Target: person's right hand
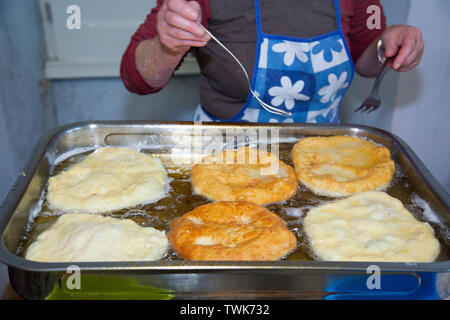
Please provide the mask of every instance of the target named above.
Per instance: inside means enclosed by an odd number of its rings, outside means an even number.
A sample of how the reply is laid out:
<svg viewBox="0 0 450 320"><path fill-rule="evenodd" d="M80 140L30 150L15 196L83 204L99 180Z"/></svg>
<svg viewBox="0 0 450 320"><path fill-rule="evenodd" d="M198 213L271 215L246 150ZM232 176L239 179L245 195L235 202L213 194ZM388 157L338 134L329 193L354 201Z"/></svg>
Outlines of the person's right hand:
<svg viewBox="0 0 450 320"><path fill-rule="evenodd" d="M184 54L192 47L200 47L206 45L210 38L208 34L197 24L197 21L201 21L201 8L198 2L194 1L178 0L166 0L160 9L157 15L157 29L160 42L164 49L167 50L172 54Z"/></svg>

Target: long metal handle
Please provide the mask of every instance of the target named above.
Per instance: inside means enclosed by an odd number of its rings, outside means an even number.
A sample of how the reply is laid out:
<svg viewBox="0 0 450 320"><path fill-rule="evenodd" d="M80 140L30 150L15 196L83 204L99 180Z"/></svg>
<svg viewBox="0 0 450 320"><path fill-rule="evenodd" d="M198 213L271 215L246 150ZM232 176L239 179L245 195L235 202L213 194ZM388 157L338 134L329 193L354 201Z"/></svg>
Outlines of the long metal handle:
<svg viewBox="0 0 450 320"><path fill-rule="evenodd" d="M231 55L234 59L239 65L243 71L246 77L248 83L249 89L254 98L260 103L263 108L269 112L280 115L288 117L292 115L292 113L276 108L262 101L252 89L250 80L248 74L246 70L237 57L224 45L208 30L200 23L198 23L209 36L218 44Z"/></svg>
<svg viewBox="0 0 450 320"><path fill-rule="evenodd" d="M383 64L383 66L381 70L377 76L372 89L371 96L379 96L378 89L379 91L379 87L384 76L390 69L392 64L392 59L386 59Z"/></svg>

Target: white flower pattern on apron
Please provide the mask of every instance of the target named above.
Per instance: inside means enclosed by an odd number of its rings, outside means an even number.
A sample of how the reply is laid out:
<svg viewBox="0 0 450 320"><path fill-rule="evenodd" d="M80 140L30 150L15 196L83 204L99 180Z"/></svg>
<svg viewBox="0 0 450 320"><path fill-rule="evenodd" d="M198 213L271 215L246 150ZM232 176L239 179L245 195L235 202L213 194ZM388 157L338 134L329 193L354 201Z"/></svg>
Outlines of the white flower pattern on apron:
<svg viewBox="0 0 450 320"><path fill-rule="evenodd" d="M330 101L334 101L337 94L339 90L349 87L349 83L345 81L347 77L347 72L344 71L341 75L337 78L336 74L332 73L331 72L328 76L328 82L329 84L321 88L318 93L323 97L319 100L321 101L319 102L326 103Z"/></svg>
<svg viewBox="0 0 450 320"><path fill-rule="evenodd" d="M283 42L274 44L272 48L273 52L285 53L284 56L283 61L285 65L289 66L293 63L296 56L301 62L306 63L308 60L308 55L306 54L310 49L309 44L305 43L299 43L291 41L283 40Z"/></svg>
<svg viewBox="0 0 450 320"><path fill-rule="evenodd" d="M282 76L280 80L281 87L277 86L272 87L268 90L268 94L275 97L271 100L271 104L276 107L280 106L284 103L287 110L291 110L295 104L295 100L299 100L306 101L310 99L309 97L301 93L305 85L304 81L300 80L293 84L288 76Z"/></svg>

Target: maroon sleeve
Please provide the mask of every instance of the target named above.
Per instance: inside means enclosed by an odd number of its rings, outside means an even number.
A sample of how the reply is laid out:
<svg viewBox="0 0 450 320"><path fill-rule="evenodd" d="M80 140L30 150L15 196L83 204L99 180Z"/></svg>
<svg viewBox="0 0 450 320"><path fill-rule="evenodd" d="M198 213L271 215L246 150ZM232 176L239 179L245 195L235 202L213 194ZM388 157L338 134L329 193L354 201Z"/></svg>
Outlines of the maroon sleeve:
<svg viewBox="0 0 450 320"><path fill-rule="evenodd" d="M157 0L157 4L155 8L152 9L143 24L140 25L134 35L132 36L129 44L121 59L120 74L122 80L126 88L131 92L142 95L147 94L154 93L162 89L162 87L151 87L142 77L136 66L136 61L135 52L138 45L141 41L154 38L157 34L156 17L157 13L165 0ZM197 0L201 6L203 11L202 18L202 24L207 26L207 20L209 16L209 0ZM177 67L178 68L182 61Z"/></svg>
<svg viewBox="0 0 450 320"><path fill-rule="evenodd" d="M352 1L353 9L353 14L349 22L349 30L348 34L350 45L350 51L355 64L368 46L383 33L386 28L386 19L383 8L379 0L360 0L358 1ZM367 21L372 14L373 13L367 13L367 8L372 5L376 5L380 8L381 20L381 29L369 29L367 26Z"/></svg>

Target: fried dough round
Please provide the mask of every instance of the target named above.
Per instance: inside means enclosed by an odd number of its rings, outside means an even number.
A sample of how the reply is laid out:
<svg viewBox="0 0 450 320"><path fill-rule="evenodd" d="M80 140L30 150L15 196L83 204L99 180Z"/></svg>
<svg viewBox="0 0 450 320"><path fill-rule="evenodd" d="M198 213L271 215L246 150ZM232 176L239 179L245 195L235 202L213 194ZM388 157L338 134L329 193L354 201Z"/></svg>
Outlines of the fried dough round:
<svg viewBox="0 0 450 320"><path fill-rule="evenodd" d="M310 137L302 139L295 144L292 151L292 158L298 180L316 194L331 197L344 197L358 192L376 190L384 190L389 184L394 174L395 164L391 159L389 149L359 138L348 136L333 136L329 137Z"/></svg>
<svg viewBox="0 0 450 320"><path fill-rule="evenodd" d="M25 258L31 260L45 262L76 262L109 261L152 261L161 259L167 252L169 247L169 242L165 233L151 227L142 227L130 219L120 219L88 213L68 213L60 216L53 225L39 235L36 240L28 247Z"/></svg>
<svg viewBox="0 0 450 320"><path fill-rule="evenodd" d="M296 236L286 228L286 224L279 216L262 206L246 201L234 201L232 202L215 202L200 206L171 223L171 229L167 236L175 250L184 258L190 260L277 260L288 254L296 245Z"/></svg>
<svg viewBox="0 0 450 320"><path fill-rule="evenodd" d="M350 197L320 206L309 211L303 221L306 233L310 241L311 246L314 252L321 260L332 261L373 261L396 262L433 262L440 252L440 245L434 234L433 230L428 223L418 221L403 205L400 201L381 191L369 191L355 194Z"/></svg>
<svg viewBox="0 0 450 320"><path fill-rule="evenodd" d="M248 201L260 204L266 204L276 202L280 202L290 198L295 195L298 186L298 182L293 168L285 164L275 156L268 152L264 152L247 147L243 147L236 151L230 150L225 150L214 156L207 157L203 159L203 163L194 165L191 171L191 179L194 192L216 201Z"/></svg>
<svg viewBox="0 0 450 320"><path fill-rule="evenodd" d="M68 212L100 213L152 202L159 200L165 195L168 183L167 173L160 160L132 149L124 147L116 147L112 148L100 148L90 154L82 161L72 166L67 170L49 179L47 198L49 204L52 208Z"/></svg>

